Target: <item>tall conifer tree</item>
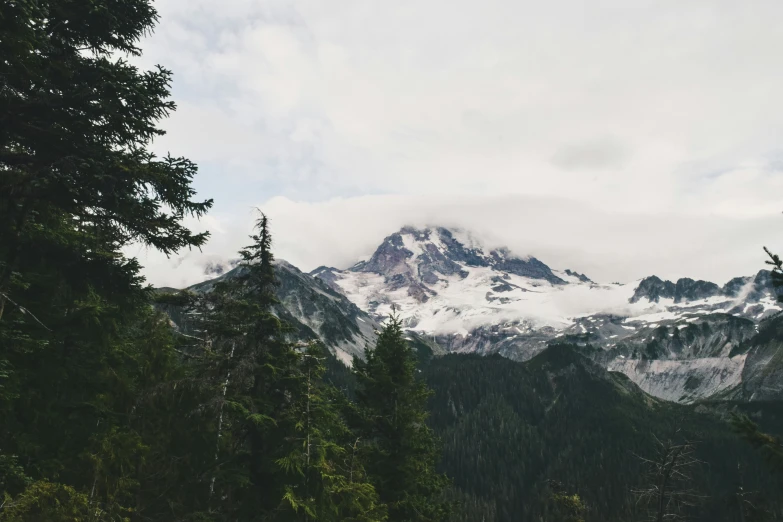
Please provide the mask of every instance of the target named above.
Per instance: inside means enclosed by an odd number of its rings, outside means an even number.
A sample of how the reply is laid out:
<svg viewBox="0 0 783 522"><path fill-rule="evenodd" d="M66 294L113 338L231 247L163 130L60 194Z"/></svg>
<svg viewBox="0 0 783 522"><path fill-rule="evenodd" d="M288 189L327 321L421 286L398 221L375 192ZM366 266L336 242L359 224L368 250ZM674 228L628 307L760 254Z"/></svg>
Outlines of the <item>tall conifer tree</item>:
<svg viewBox="0 0 783 522"><path fill-rule="evenodd" d="M94 0L90 1L20 0L3 3L0 13L0 203L0 461L13 464L0 465L1 493L13 497L4 507L36 504L45 495L87 502L111 517L125 516L141 503L140 478L150 470L144 466L152 441L145 426L138 422L139 399L170 377L174 363L157 315L151 313L138 262L123 255L123 248L136 242L169 254L205 243L208 234L195 234L182 224L186 215L201 216L211 207L211 201L197 201L191 183L197 167L186 158L157 158L148 150L152 139L163 134L157 123L176 107L169 97L171 73L163 68L143 72L123 59L126 54L140 55L139 39L153 28L158 16L149 0ZM142 347L154 332L161 342L155 368L141 357ZM20 489L30 480L37 481L20 496Z"/></svg>
<svg viewBox="0 0 783 522"><path fill-rule="evenodd" d="M285 339L284 326L274 312L276 281L267 218L263 214L257 222L251 245L240 251L241 261L236 271L219 281L206 293L191 296L186 316L190 318L190 329L201 342L201 351L193 353L198 369L194 382L205 401L201 411L214 439L214 465L204 491L212 515L232 519L250 520L263 516L270 517L281 508L285 485L282 475L275 461L282 455L287 414L292 402L291 389L299 371L299 355Z"/></svg>
<svg viewBox="0 0 783 522"><path fill-rule="evenodd" d="M235 272L229 274L204 294L187 296L193 336L202 341L201 351L191 352L197 362L194 383L204 401L202 411L204 424L215 439L215 457L208 484L209 516L216 520L335 521L373 522L385 520L385 510L367 479L352 436L337 405L340 401L338 392L323 382L325 355L318 345L295 345L286 340L287 328L274 313L276 280L267 218L263 214L258 221L251 245L240 251L242 261Z"/></svg>
<svg viewBox="0 0 783 522"><path fill-rule="evenodd" d="M374 487L369 482L359 452L359 439L348 427L343 415L345 399L339 391L324 382L323 377L326 370L324 351L318 343L308 343L303 351L301 377L293 393L296 398L292 410L294 431L288 434L290 453L277 461L288 472L290 481L286 488L285 499L293 511L281 520L343 522L378 522L386 520L386 508L380 502Z"/></svg>
<svg viewBox="0 0 783 522"><path fill-rule="evenodd" d="M427 402L431 392L417 375L417 357L404 337L401 321L392 315L378 337L375 347L366 349L366 360L354 358L354 373L357 379L357 401L359 416L359 431L364 438L366 465L371 480L377 489L381 499L388 507L389 520L424 522L446 520L449 512L448 505L442 500L442 492L447 483L446 477L437 471L439 453L437 441L432 431L427 425Z"/></svg>

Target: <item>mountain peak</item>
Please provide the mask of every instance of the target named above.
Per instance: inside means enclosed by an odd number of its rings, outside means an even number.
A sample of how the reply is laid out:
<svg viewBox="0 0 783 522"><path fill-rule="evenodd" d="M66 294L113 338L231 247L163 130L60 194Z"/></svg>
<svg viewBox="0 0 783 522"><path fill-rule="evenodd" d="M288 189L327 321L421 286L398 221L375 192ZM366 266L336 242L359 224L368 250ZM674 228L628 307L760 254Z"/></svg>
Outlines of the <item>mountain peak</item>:
<svg viewBox="0 0 783 522"><path fill-rule="evenodd" d="M685 300L694 300L717 296L724 295L724 291L716 284L708 281L698 280L694 280L690 278L679 278L676 283L668 280L663 280L656 276L651 276L642 280L630 300L631 304L637 302L641 299L646 298L652 302L659 302L660 299L673 299L676 304Z"/></svg>
<svg viewBox="0 0 783 522"><path fill-rule="evenodd" d="M535 279L542 279L554 284L565 284L563 280L554 274L548 266L533 257L522 258L513 254L505 247L487 250L471 234L461 230L442 227L429 227L421 229L407 226L386 237L369 260L358 263L352 267L350 271L376 273L396 282L395 286L416 285L432 285L447 277L454 276L466 278L470 267L488 267L498 271Z"/></svg>
<svg viewBox="0 0 783 522"><path fill-rule="evenodd" d="M704 299L717 296L732 298L740 298L752 301L757 301L765 296L768 291L772 288L769 270L761 270L754 276L733 278L722 287L712 282L687 278L681 278L674 282L654 276L647 277L640 282L629 302L634 303L644 298L652 302L658 302L662 299L673 299L675 303Z"/></svg>

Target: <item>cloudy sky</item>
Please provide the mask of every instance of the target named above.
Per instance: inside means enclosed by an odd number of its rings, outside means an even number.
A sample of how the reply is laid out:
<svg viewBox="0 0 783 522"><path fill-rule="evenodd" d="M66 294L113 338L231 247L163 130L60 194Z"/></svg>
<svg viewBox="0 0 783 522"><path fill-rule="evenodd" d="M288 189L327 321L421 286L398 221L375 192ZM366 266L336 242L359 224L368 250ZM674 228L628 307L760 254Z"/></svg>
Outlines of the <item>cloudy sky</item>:
<svg viewBox="0 0 783 522"><path fill-rule="evenodd" d="M601 281L627 281L654 273L669 278L688 276L723 282L733 276L753 273L764 265L762 245L783 249L783 41L780 31L783 1L604 1L450 0L157 0L162 22L144 44L143 68L159 63L175 71L173 93L179 110L163 124L169 134L155 143L156 151L188 156L201 166L196 186L201 196L215 198L214 211L193 228L211 230L213 237L203 252L185 252L171 260L137 247L129 253L139 256L153 285L183 286L203 279L206 264L232 258L251 227L256 206L272 219L277 255L307 270L319 265L348 266L401 226L431 224L466 227L490 244L506 244L519 255L535 255L554 268L573 268Z"/></svg>

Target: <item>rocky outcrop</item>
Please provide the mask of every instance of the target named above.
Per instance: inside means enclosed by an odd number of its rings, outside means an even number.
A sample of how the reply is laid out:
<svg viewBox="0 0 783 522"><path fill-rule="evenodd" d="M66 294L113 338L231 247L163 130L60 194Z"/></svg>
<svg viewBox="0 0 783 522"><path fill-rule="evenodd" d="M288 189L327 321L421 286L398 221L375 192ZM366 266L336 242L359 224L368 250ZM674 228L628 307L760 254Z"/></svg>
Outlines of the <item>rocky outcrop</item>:
<svg viewBox="0 0 783 522"><path fill-rule="evenodd" d="M733 390L725 394L726 398L749 401L783 400L783 316L778 316L767 321L761 325L759 334L743 345L740 350L745 351L747 359L742 372L741 381Z"/></svg>
<svg viewBox="0 0 783 522"><path fill-rule="evenodd" d="M514 255L506 248L493 249L488 252L464 244L458 240L450 230L441 227L435 228L418 229L411 227L404 227L399 231L385 238L368 261L357 263L350 271L371 272L390 278L401 273L405 273L411 276L410 280L432 285L438 282L442 276L458 275L464 277L468 274L464 267L490 267L498 271L536 279L542 279L554 284L565 284L563 280L555 275L547 265L532 257L524 259Z"/></svg>
<svg viewBox="0 0 783 522"><path fill-rule="evenodd" d="M712 282L687 278L681 278L676 283L662 280L656 276L647 277L640 282L630 302L634 303L644 299L654 302L658 302L663 298L673 299L675 303L704 299L711 297L720 296L731 298L740 298L751 301L757 301L770 294L772 287L770 270L761 270L755 276L733 278L722 287Z"/></svg>
<svg viewBox="0 0 783 522"><path fill-rule="evenodd" d="M374 340L374 330L379 327L378 323L332 286L328 281L329 268L324 267L318 268L326 277L322 279L304 273L286 261L278 260L275 265L279 285L277 289L278 304L274 306L273 311L290 326L291 340L301 340L320 339L332 353L346 364L350 364L354 355L363 356L365 347ZM217 281L237 276L243 269L238 267L218 277L192 286L186 289L195 292L210 292ZM176 324L182 317L176 310L165 310Z"/></svg>
<svg viewBox="0 0 783 522"><path fill-rule="evenodd" d="M583 274L573 271L569 269L565 269L564 273L570 276L575 277L581 281L587 283L591 283L593 282L590 278Z"/></svg>
<svg viewBox="0 0 783 522"><path fill-rule="evenodd" d="M701 398L705 398L735 387L740 384L746 357L743 353L734 357L704 358L681 360L641 360L617 359L608 366L609 371L617 371L626 375L644 391L656 397L675 402L689 403Z"/></svg>
<svg viewBox="0 0 783 522"><path fill-rule="evenodd" d="M658 302L662 298L667 298L672 299L677 303L687 300L694 300L703 299L724 294L719 286L711 282L700 280L695 280L688 278L681 278L676 283L666 280L662 280L656 276L651 276L641 281L630 301L633 303L645 298L652 302Z"/></svg>

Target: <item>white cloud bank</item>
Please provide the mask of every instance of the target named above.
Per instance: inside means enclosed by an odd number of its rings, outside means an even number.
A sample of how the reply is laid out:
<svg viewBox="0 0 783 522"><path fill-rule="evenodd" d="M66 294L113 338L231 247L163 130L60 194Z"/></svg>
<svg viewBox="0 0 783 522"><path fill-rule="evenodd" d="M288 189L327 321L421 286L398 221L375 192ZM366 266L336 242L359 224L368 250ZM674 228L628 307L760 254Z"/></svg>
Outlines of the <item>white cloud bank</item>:
<svg viewBox="0 0 783 522"><path fill-rule="evenodd" d="M577 269L604 280L628 280L654 273L670 276L687 275L721 280L753 271L763 263L759 247L783 239L783 141L783 49L778 42L783 3L771 0L667 2L647 0L591 3L574 0L543 2L501 0L393 2L370 0L158 0L162 23L145 45L144 67L159 62L174 70L178 112L164 124L170 133L155 144L159 150L186 155L203 166L196 184L203 196L217 198L211 225L220 226L204 255L225 259L241 245L251 219L248 208L258 203L273 216L279 256L307 268L317 264L347 265L404 223L458 224L493 236L521 253L538 255L549 264ZM176 268L152 254L141 257L154 283L193 282L201 259L192 254Z"/></svg>
<svg viewBox="0 0 783 522"><path fill-rule="evenodd" d="M732 277L752 274L763 267L765 256L760 246L783 247L783 217L778 213L769 217L735 217L676 214L637 214L613 212L568 200L510 195L497 197L367 196L308 203L277 197L258 206L270 217L276 255L307 271L323 265L345 268L372 253L385 237L405 225L421 226L438 225L468 229L489 246L507 246L519 256L534 255L554 268L578 270L599 282L627 282L654 274L667 278L691 277L712 280L720 284ZM145 265L150 282L157 285L183 286L205 279L204 270L209 263L225 262L235 257L236 249L246 244L253 217L252 209L246 209L239 217L212 218L201 224L213 232L213 237L202 253L192 252L167 260L155 252L135 251Z"/></svg>

